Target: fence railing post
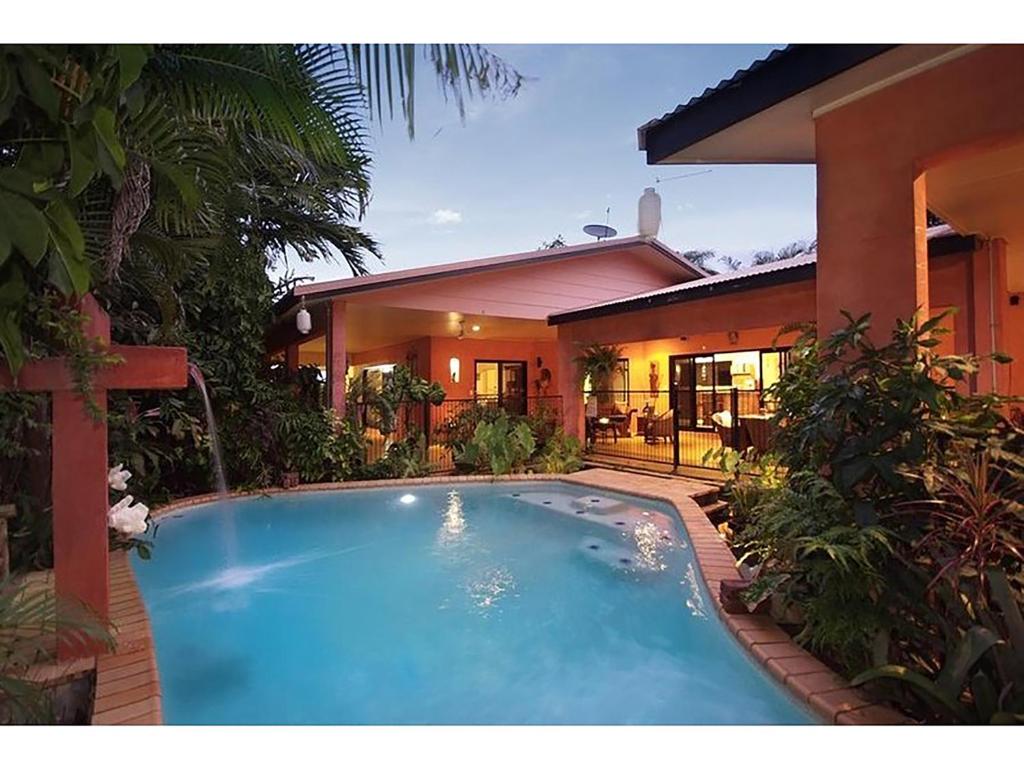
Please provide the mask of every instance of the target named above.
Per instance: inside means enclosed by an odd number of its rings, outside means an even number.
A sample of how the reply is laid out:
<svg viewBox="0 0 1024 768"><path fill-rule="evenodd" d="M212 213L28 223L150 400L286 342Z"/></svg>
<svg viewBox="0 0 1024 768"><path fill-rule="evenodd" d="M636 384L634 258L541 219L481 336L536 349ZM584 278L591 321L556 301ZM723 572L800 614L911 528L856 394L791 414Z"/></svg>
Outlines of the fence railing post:
<svg viewBox="0 0 1024 768"><path fill-rule="evenodd" d="M680 423L678 403L677 401L672 409L672 434L673 456L673 470L677 469L680 465Z"/></svg>
<svg viewBox="0 0 1024 768"><path fill-rule="evenodd" d="M741 424L739 410L739 390L735 387L730 390L730 410L732 414L732 428L731 432L732 442L732 448L738 451L741 449Z"/></svg>

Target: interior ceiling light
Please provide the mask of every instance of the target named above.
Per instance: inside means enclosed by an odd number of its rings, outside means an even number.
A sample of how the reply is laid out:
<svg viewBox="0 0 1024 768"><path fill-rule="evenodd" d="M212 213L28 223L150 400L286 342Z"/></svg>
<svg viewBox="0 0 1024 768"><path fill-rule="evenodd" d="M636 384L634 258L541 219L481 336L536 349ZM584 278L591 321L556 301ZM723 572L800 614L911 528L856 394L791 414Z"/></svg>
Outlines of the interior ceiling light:
<svg viewBox="0 0 1024 768"><path fill-rule="evenodd" d="M473 324L470 329L474 332L478 332L481 330L481 326L478 324Z"/></svg>

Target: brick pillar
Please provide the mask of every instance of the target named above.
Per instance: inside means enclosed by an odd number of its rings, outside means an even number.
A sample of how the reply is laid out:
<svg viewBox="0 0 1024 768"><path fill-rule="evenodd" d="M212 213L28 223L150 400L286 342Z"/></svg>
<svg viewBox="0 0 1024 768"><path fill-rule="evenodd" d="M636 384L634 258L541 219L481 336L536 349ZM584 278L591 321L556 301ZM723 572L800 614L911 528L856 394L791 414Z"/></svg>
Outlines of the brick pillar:
<svg viewBox="0 0 1024 768"><path fill-rule="evenodd" d="M346 306L344 301L334 299L329 306L326 341L326 360L328 375L328 394L330 406L341 416L345 415L347 357L346 344Z"/></svg>
<svg viewBox="0 0 1024 768"><path fill-rule="evenodd" d="M557 377L558 393L562 396L563 423L566 434L572 435L584 440L584 408L582 390L579 381L575 359L578 355L578 349L567 326L560 324L557 328L557 348L558 354Z"/></svg>
<svg viewBox="0 0 1024 768"><path fill-rule="evenodd" d="M916 173L911 160L897 152L887 153L885 146L862 146L856 133L837 116L838 110L822 117L816 122L818 251L817 272L817 324L822 336L846 323L839 310L847 310L856 317L869 311L872 316L872 335L877 344L887 341L897 319L908 319L916 312L921 323L929 317L926 224L926 187L924 174Z"/></svg>

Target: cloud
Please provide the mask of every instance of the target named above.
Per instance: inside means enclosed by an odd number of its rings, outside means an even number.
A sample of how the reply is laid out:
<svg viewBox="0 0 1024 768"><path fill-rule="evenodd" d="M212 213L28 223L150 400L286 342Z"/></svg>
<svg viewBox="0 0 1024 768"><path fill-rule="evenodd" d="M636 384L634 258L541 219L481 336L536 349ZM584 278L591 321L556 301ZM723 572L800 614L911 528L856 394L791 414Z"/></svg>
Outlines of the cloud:
<svg viewBox="0 0 1024 768"><path fill-rule="evenodd" d="M451 209L443 208L434 211L431 215L431 220L434 224L441 225L447 225L458 224L462 222L462 213Z"/></svg>
<svg viewBox="0 0 1024 768"><path fill-rule="evenodd" d="M593 214L592 210L586 209L573 214L573 218L577 220L585 220L591 218Z"/></svg>

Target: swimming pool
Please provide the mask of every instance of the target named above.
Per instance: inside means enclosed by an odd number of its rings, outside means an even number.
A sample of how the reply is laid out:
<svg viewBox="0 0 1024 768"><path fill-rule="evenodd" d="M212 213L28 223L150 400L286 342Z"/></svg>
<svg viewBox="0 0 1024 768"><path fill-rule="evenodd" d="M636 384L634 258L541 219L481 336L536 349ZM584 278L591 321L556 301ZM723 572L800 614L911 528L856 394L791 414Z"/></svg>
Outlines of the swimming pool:
<svg viewBox="0 0 1024 768"><path fill-rule="evenodd" d="M132 563L152 623L162 687L164 720L170 724L636 723L812 723L815 719L751 661L715 615L683 528L667 505L561 482L406 486L379 489L291 493L206 504L161 519L152 560Z"/></svg>

